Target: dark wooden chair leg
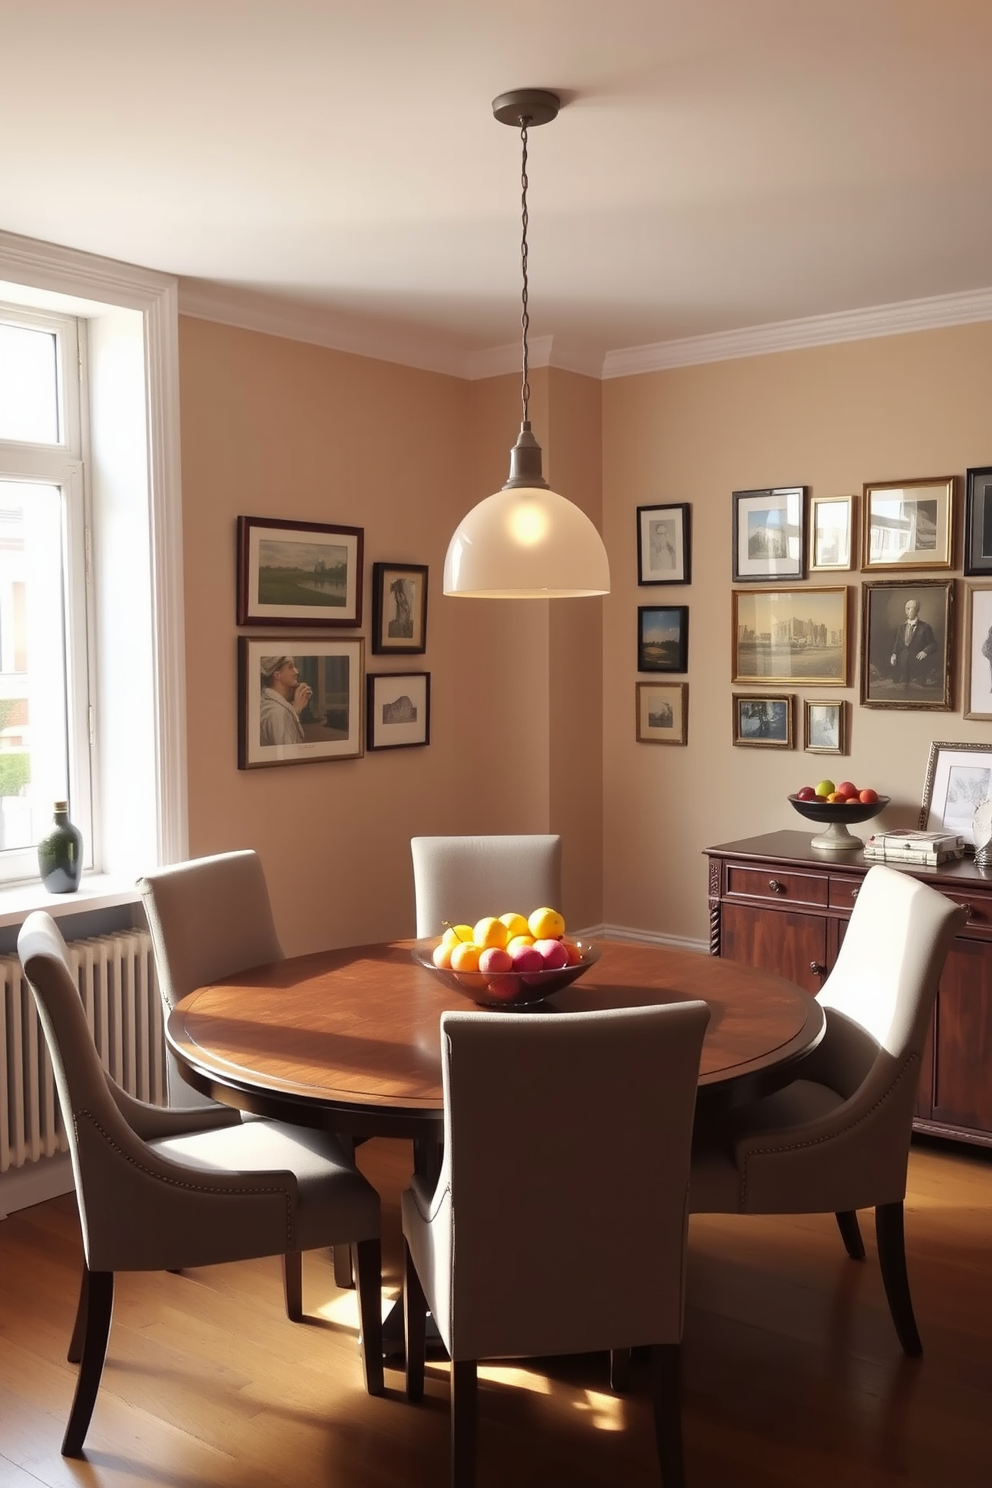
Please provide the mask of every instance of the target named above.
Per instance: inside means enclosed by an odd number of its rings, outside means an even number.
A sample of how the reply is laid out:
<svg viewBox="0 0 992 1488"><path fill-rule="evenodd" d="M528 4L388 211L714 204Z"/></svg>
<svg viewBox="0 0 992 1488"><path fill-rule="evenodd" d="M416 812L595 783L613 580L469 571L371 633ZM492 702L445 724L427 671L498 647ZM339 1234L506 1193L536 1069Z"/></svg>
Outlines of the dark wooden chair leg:
<svg viewBox="0 0 992 1488"><path fill-rule="evenodd" d="M369 1395L381 1395L384 1389L381 1275L381 1242L376 1238L358 1242L355 1248L362 1353L366 1387Z"/></svg>
<svg viewBox="0 0 992 1488"><path fill-rule="evenodd" d="M617 1394L626 1392L629 1387L631 1351L628 1347L610 1350L610 1386L612 1391Z"/></svg>
<svg viewBox="0 0 992 1488"><path fill-rule="evenodd" d="M289 1319L294 1322L303 1322L302 1277L302 1252L296 1251L284 1254L284 1285L286 1312Z"/></svg>
<svg viewBox="0 0 992 1488"><path fill-rule="evenodd" d="M340 1244L333 1247L334 1278L336 1286L343 1289L354 1288L355 1280L352 1249L351 1245Z"/></svg>
<svg viewBox="0 0 992 1488"><path fill-rule="evenodd" d="M406 1392L408 1400L418 1403L423 1397L426 1337L427 1302L407 1244L404 1244L404 1270L403 1293L404 1329L406 1364Z"/></svg>
<svg viewBox="0 0 992 1488"><path fill-rule="evenodd" d="M922 1344L916 1324L909 1285L905 1253L903 1203L897 1203L876 1206L875 1213L876 1238L880 1265L885 1292L893 1322L904 1353L915 1358L923 1354Z"/></svg>
<svg viewBox="0 0 992 1488"><path fill-rule="evenodd" d="M474 1488L475 1482L477 1420L477 1377L476 1360L453 1360L451 1366L451 1488Z"/></svg>
<svg viewBox="0 0 992 1488"><path fill-rule="evenodd" d="M88 1292L87 1279L88 1272L84 1262L81 1278L79 1295L73 1328L67 1352L67 1362L77 1365L81 1359L86 1329L87 1301Z"/></svg>
<svg viewBox="0 0 992 1488"><path fill-rule="evenodd" d="M653 1346L651 1353L653 1401L656 1440L663 1488L684 1488L685 1481L682 1434L681 1390L681 1363L680 1344Z"/></svg>
<svg viewBox="0 0 992 1488"><path fill-rule="evenodd" d="M92 1272L87 1269L84 1273L82 1290L85 1297L85 1328L75 1394L61 1449L63 1457L79 1457L92 1416L105 1359L113 1306L114 1277L112 1272Z"/></svg>
<svg viewBox="0 0 992 1488"><path fill-rule="evenodd" d="M848 1255L851 1259L863 1261L866 1255L856 1211L844 1211L836 1213L837 1224Z"/></svg>

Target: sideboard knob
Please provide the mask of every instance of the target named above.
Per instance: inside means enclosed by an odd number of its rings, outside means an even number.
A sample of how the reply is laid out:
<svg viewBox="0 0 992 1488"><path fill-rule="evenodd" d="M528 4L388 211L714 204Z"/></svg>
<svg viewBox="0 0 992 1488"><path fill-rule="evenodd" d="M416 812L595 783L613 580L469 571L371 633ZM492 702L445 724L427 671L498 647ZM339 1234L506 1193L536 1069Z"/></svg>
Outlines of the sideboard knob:
<svg viewBox="0 0 992 1488"><path fill-rule="evenodd" d="M776 879L773 878L769 880L768 886L770 891L777 893L785 891L787 885Z"/></svg>
<svg viewBox="0 0 992 1488"><path fill-rule="evenodd" d="M826 966L815 961L810 962L809 968L811 973L818 976L822 976L826 974Z"/></svg>
<svg viewBox="0 0 992 1488"><path fill-rule="evenodd" d="M859 887L855 887L851 889L850 896L852 901L857 899L859 891Z"/></svg>

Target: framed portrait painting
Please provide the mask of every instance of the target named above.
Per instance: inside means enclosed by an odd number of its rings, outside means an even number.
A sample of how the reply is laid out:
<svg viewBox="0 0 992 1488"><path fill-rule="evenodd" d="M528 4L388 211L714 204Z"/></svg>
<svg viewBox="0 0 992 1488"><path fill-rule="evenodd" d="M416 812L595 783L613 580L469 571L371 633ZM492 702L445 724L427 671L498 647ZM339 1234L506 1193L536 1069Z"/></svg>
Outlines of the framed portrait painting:
<svg viewBox="0 0 992 1488"><path fill-rule="evenodd" d="M939 477L878 484L865 484L862 566L865 571L949 569L953 567L954 477Z"/></svg>
<svg viewBox="0 0 992 1488"><path fill-rule="evenodd" d="M963 572L967 575L992 575L992 467L974 467L967 470L966 483L964 561Z"/></svg>
<svg viewBox="0 0 992 1488"><path fill-rule="evenodd" d="M803 588L792 590L754 590L732 591L732 682L784 682L846 686L848 682L848 586L832 588Z"/></svg>
<svg viewBox="0 0 992 1488"><path fill-rule="evenodd" d="M422 565L376 562L373 566L373 624L371 649L374 654L424 654L426 647L428 568Z"/></svg>
<svg viewBox="0 0 992 1488"><path fill-rule="evenodd" d="M308 637L255 639L244 635L239 638L239 725L238 768L242 770L359 757L363 752L363 638L324 640Z"/></svg>
<svg viewBox="0 0 992 1488"><path fill-rule="evenodd" d="M430 674L426 672L408 673L370 674L367 679L367 709L366 713L367 745L369 751L394 748L422 746L430 743Z"/></svg>
<svg viewBox="0 0 992 1488"><path fill-rule="evenodd" d="M952 633L953 581L920 580L868 583L862 587L863 616L862 623L861 702L866 707L899 709L950 710L952 705Z"/></svg>
<svg viewBox="0 0 992 1488"><path fill-rule="evenodd" d="M687 671L688 645L688 606L639 606L638 611L638 653L637 670L644 672L683 672Z"/></svg>
<svg viewBox="0 0 992 1488"><path fill-rule="evenodd" d="M636 687L636 741L641 742L681 745L687 744L687 711L688 683L669 683L637 682Z"/></svg>
<svg viewBox="0 0 992 1488"><path fill-rule="evenodd" d="M242 625L291 626L310 625L355 627L361 624L364 528L242 516L237 521L238 582L237 587L237 624Z"/></svg>
<svg viewBox="0 0 992 1488"><path fill-rule="evenodd" d="M669 505L641 506L637 507L638 583L642 585L689 584L691 580L690 523L690 510L688 502Z"/></svg>
<svg viewBox="0 0 992 1488"><path fill-rule="evenodd" d="M737 694L732 697L733 711L733 745L738 746L793 749L794 745L794 697L790 695L747 695Z"/></svg>
<svg viewBox="0 0 992 1488"><path fill-rule="evenodd" d="M992 586L976 585L966 587L967 607L964 626L965 633L964 646L965 674L963 693L964 717L970 719L992 721Z"/></svg>
<svg viewBox="0 0 992 1488"><path fill-rule="evenodd" d="M919 822L920 830L934 831L943 830L960 833L967 845L974 847L973 825L976 809L992 797L992 744L931 742Z"/></svg>
<svg viewBox="0 0 992 1488"><path fill-rule="evenodd" d="M824 701L807 699L804 703L804 738L803 747L806 752L840 755L847 754L846 725L846 704L842 701Z"/></svg>
<svg viewBox="0 0 992 1488"><path fill-rule="evenodd" d="M766 582L778 579L805 579L805 522L806 486L733 492L733 582Z"/></svg>

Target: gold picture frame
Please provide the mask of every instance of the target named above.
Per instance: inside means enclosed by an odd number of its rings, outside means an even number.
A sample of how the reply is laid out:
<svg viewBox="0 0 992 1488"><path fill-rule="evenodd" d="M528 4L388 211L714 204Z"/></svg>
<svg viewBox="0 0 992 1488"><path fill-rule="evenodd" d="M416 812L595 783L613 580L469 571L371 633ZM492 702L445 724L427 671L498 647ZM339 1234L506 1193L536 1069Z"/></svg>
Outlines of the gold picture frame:
<svg viewBox="0 0 992 1488"><path fill-rule="evenodd" d="M847 739L847 704L842 700L805 699L804 704L804 730L803 747L805 752L821 754L844 755L848 754Z"/></svg>
<svg viewBox="0 0 992 1488"><path fill-rule="evenodd" d="M849 586L764 590L732 590L732 681L736 683L793 683L799 685L849 686Z"/></svg>
<svg viewBox="0 0 992 1488"><path fill-rule="evenodd" d="M856 561L859 548L856 530L857 502L855 496L811 496L809 508L809 554L808 569L809 573L849 571Z"/></svg>
<svg viewBox="0 0 992 1488"><path fill-rule="evenodd" d="M864 484L864 512L862 530L862 567L865 572L947 570L954 568L954 476L924 478L894 482Z"/></svg>
<svg viewBox="0 0 992 1488"><path fill-rule="evenodd" d="M685 745L687 741L688 683L637 682L636 687L636 742L675 745Z"/></svg>
<svg viewBox="0 0 992 1488"><path fill-rule="evenodd" d="M732 698L733 714L733 746L790 749L794 748L795 732L794 728L795 700L794 695L766 694L734 694Z"/></svg>

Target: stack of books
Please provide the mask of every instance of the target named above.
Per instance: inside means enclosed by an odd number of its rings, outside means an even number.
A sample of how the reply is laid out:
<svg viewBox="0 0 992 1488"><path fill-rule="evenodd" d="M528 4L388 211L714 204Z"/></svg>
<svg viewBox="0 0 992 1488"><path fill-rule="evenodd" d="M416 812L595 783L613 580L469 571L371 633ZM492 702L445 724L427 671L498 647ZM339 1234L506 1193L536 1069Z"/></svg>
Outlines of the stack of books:
<svg viewBox="0 0 992 1488"><path fill-rule="evenodd" d="M943 831L904 830L873 833L868 839L864 848L865 860L880 862L901 862L935 866L947 861L963 858L965 851L964 838L959 834Z"/></svg>

